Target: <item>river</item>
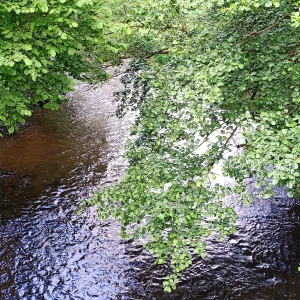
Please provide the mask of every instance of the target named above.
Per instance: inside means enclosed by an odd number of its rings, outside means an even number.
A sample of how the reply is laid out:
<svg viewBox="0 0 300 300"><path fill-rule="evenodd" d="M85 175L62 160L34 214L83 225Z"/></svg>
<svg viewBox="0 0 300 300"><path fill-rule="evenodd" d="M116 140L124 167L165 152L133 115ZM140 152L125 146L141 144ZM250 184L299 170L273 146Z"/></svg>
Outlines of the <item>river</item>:
<svg viewBox="0 0 300 300"><path fill-rule="evenodd" d="M72 101L57 111L37 110L23 128L14 135L4 136L0 142L0 300L79 299L250 299L256 300L269 299L300 299L300 274L297 270L300 260L300 200L288 198L283 190L278 190L277 196L269 200L256 200L248 208L231 201L239 215L237 233L221 243L212 238L208 242L207 258L194 257L194 265L185 271L177 290L170 294L163 293L161 282L170 270L165 266L153 266L153 260L139 244L121 240L118 236L119 225L113 220L103 224L97 217L92 208L80 215L75 214L78 204L98 187L115 181L122 176L125 167L119 148L127 133L131 118L117 119L114 115L113 93L120 87L117 77L106 84L91 90L87 84L79 84L76 91L69 96ZM250 181L249 188L253 188Z"/></svg>

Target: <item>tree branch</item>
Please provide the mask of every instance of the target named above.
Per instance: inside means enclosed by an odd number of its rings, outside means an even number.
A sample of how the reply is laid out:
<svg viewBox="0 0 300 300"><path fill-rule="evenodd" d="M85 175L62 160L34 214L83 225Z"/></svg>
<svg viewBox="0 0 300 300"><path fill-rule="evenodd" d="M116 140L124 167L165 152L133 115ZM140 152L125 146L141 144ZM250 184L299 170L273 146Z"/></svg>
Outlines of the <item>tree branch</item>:
<svg viewBox="0 0 300 300"><path fill-rule="evenodd" d="M247 39L252 38L265 32L275 27L280 23L286 18L290 16L289 12L288 14L287 12L286 14L281 17L281 18L271 25L261 30L253 32L247 35L243 38L242 37L242 41Z"/></svg>
<svg viewBox="0 0 300 300"><path fill-rule="evenodd" d="M255 97L258 91L258 89L255 89L252 94L250 98L250 100L254 100Z"/></svg>
<svg viewBox="0 0 300 300"><path fill-rule="evenodd" d="M230 135L226 141L223 147L225 148L228 144L231 139L234 135L238 128L239 127L235 127L233 131L232 131Z"/></svg>
<svg viewBox="0 0 300 300"><path fill-rule="evenodd" d="M153 56L160 54L169 54L170 52L170 50L166 48L166 49L159 50L151 53L147 56L146 55L146 59L148 59L152 57Z"/></svg>

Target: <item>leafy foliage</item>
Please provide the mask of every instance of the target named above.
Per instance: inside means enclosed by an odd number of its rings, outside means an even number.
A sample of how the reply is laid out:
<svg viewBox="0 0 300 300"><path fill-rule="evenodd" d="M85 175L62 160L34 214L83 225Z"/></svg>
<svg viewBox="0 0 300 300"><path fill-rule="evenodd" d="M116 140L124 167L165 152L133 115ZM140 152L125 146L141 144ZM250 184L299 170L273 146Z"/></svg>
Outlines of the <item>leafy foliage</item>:
<svg viewBox="0 0 300 300"><path fill-rule="evenodd" d="M74 87L74 79L92 83L108 79L103 62L119 63L123 57L133 57L123 80L125 87L119 94L119 116L124 115L128 109L138 110L136 122L131 129L132 136L125 147L129 166L126 173L119 183L101 190L89 203L98 205L99 215L105 220L111 215L122 223L121 236L137 239L147 235L147 249L156 256L156 263L164 263L169 259L173 272L164 283L165 290L169 292L174 289L182 271L191 264L193 252L205 257L205 238L213 233L222 239L235 231L236 212L222 200L235 192L247 204L252 199L245 186L245 178L255 178L264 198L271 197L273 186L287 186L288 196L300 196L300 149L298 141L300 132L299 47L300 2L287 0L133 0L129 1L113 0L9 0L0 2L0 124L7 126L9 132L13 132L38 105L55 110L65 99L64 95ZM235 179L235 186L227 186L218 181L216 171L221 165L223 175ZM236 148L243 150L238 155L234 154Z"/></svg>
<svg viewBox="0 0 300 300"><path fill-rule="evenodd" d="M126 173L119 183L99 191L91 203L98 204L100 218L114 217L122 223L122 236L137 239L147 235L149 241L146 246L156 257L156 263L165 263L169 258L173 273L164 281L165 290L169 292L174 288L182 271L191 264L192 253L197 253L205 257L205 238L214 233L221 239L235 230L236 213L223 202L223 198L236 192L247 204L252 199L245 185L245 178L256 178L258 188L262 187L261 197L270 198L273 186L286 186L289 196L298 197L300 193L299 102L300 97L299 84L299 3L294 1L264 0L227 1L217 0L206 1L166 0L154 1L126 1L126 21L134 32L127 38L129 55L135 56L124 79L125 89L119 93L119 114L123 115L129 109L139 110L138 116L131 130L132 137L127 143L125 156L130 164ZM216 168L221 165L223 176L230 176L237 183L233 186L226 186L216 179ZM233 153L236 148L243 149L238 156ZM233 141L238 135L238 145Z"/></svg>
<svg viewBox="0 0 300 300"><path fill-rule="evenodd" d="M55 109L66 99L63 95L74 88L74 79L95 82L104 80L108 77L100 63L108 59L124 46L115 42L110 36L110 32L125 32L129 27L118 22L111 23L111 7L119 1L72 0L31 0L13 1L0 1L0 91L1 95L0 110L0 124L7 126L10 133L17 129L19 123L25 123L25 117L30 115L33 108L41 105L46 108Z"/></svg>

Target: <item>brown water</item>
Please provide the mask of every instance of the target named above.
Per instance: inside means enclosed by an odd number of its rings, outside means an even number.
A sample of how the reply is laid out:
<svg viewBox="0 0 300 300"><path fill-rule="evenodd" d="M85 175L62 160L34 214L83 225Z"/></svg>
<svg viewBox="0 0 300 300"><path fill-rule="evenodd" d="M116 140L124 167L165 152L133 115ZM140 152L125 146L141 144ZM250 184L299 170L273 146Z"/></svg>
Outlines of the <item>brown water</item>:
<svg viewBox="0 0 300 300"><path fill-rule="evenodd" d="M206 259L194 258L194 265L185 272L177 290L170 295L164 293L161 287L162 279L169 271L167 267L152 265L153 260L138 243L124 242L117 236L118 224L112 220L105 224L98 220L92 209L79 216L74 213L80 201L91 194L97 187L114 181L122 175L124 165L118 148L126 135L130 118L119 120L113 116L112 94L119 86L118 80L114 79L103 87L87 91L88 86L82 84L70 97L73 101L58 111L37 110L21 132L0 138L0 300L19 299L79 299L256 299L300 299L300 273L296 271L300 260L300 201L287 198L283 190L278 190L278 196L268 201L256 200L248 209L231 201L240 215L238 223L239 231L222 244L212 239L208 242L208 250Z"/></svg>

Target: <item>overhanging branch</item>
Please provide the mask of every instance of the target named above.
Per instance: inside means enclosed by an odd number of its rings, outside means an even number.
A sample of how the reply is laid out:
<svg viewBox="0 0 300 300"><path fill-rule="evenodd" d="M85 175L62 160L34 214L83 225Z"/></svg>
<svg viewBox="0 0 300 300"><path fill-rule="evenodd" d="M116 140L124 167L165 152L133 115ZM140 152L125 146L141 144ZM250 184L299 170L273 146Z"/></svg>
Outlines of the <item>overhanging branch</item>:
<svg viewBox="0 0 300 300"><path fill-rule="evenodd" d="M242 42L243 41L250 39L267 31L275 27L279 24L285 19L291 15L289 13L285 13L287 14L284 14L281 18L271 25L261 30L256 31L249 34L242 38ZM243 44L245 43L244 41Z"/></svg>
<svg viewBox="0 0 300 300"><path fill-rule="evenodd" d="M235 127L228 138L227 139L224 145L224 149L226 147L231 139L234 135L238 128L239 127Z"/></svg>
<svg viewBox="0 0 300 300"><path fill-rule="evenodd" d="M170 50L166 48L166 49L159 50L154 52L152 52L146 56L146 59L148 59L152 57L153 56L161 54L169 54L170 52Z"/></svg>

